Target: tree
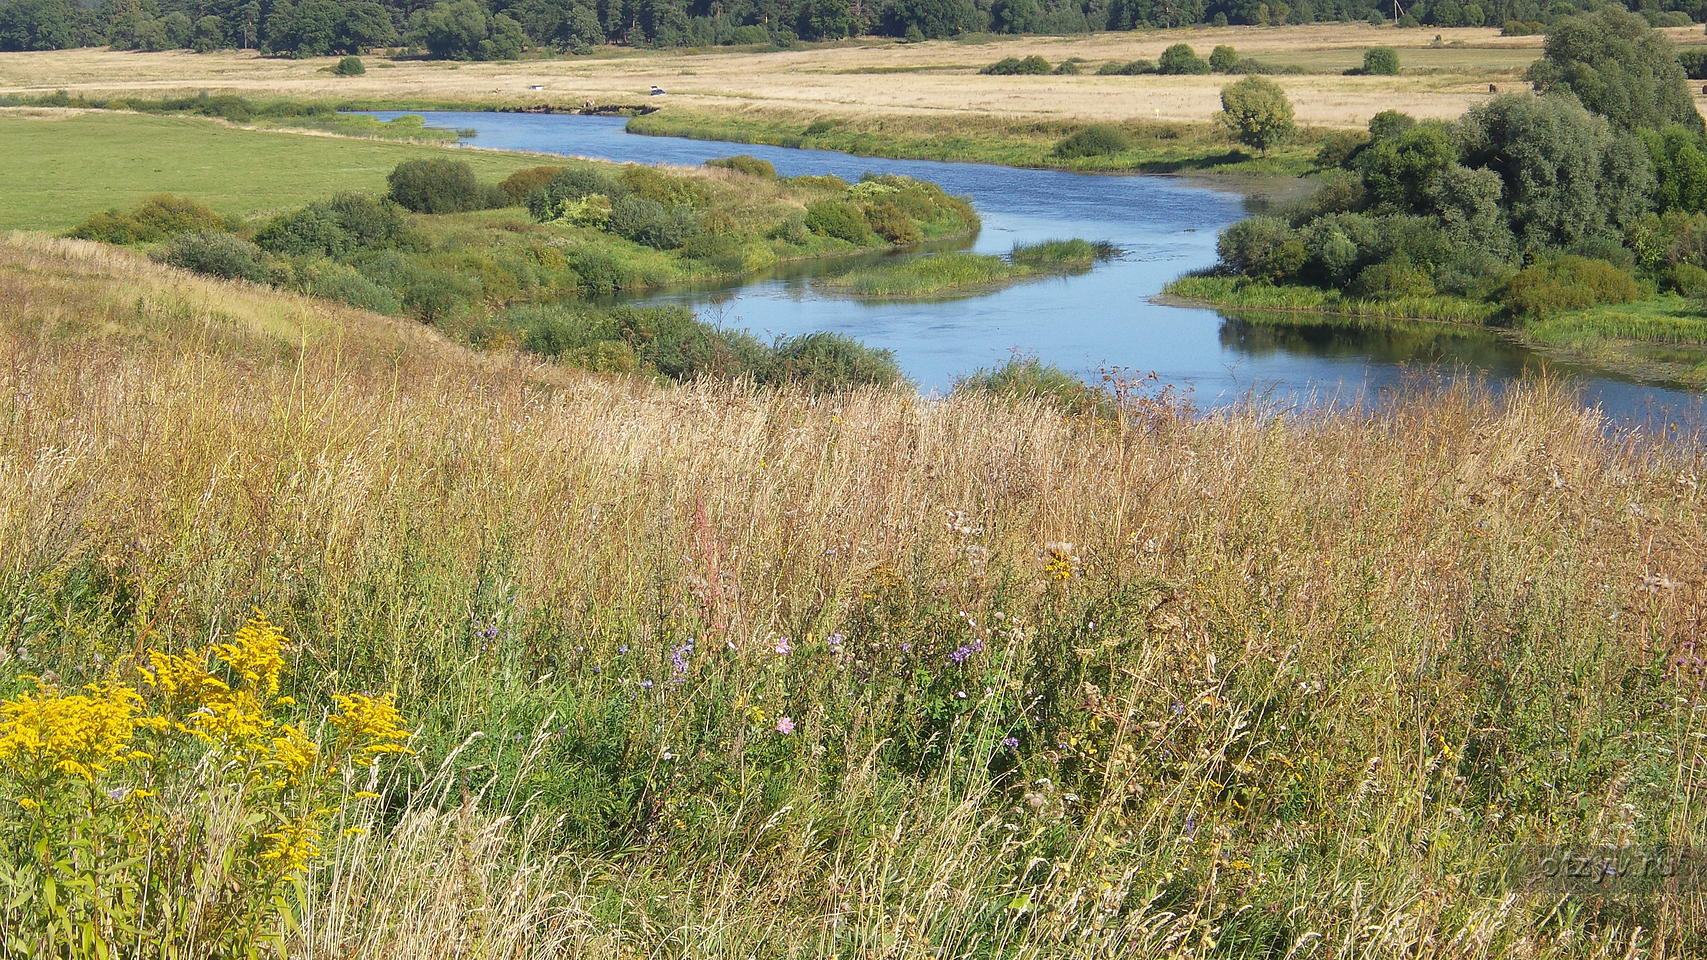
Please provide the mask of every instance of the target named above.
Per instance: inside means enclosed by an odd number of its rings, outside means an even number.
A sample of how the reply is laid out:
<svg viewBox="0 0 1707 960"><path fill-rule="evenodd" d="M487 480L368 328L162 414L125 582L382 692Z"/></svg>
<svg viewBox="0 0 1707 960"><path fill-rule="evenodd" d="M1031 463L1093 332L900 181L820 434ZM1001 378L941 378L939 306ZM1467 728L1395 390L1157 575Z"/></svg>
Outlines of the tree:
<svg viewBox="0 0 1707 960"><path fill-rule="evenodd" d="M395 43L397 39L396 27L389 12L380 3L368 1L348 4L338 26L334 53L358 54L372 47L386 46Z"/></svg>
<svg viewBox="0 0 1707 960"><path fill-rule="evenodd" d="M490 35L487 11L474 0L458 0L441 3L429 10L417 11L411 23L411 38L427 49L434 58L470 61L479 57L481 44Z"/></svg>
<svg viewBox="0 0 1707 960"><path fill-rule="evenodd" d="M1386 204L1403 212L1418 212L1426 206L1426 192L1435 176L1452 166L1458 160L1458 151L1445 126L1437 121L1413 126L1399 134L1375 139L1358 158L1368 196L1373 202Z"/></svg>
<svg viewBox="0 0 1707 960"><path fill-rule="evenodd" d="M1239 142L1267 153L1269 149L1290 137L1294 130L1294 111L1282 88L1272 81L1260 76L1248 76L1225 87L1221 92L1222 111L1217 118Z"/></svg>
<svg viewBox="0 0 1707 960"><path fill-rule="evenodd" d="M66 49L74 43L73 21L74 11L69 0L11 0L0 4L0 51L22 51Z"/></svg>
<svg viewBox="0 0 1707 960"><path fill-rule="evenodd" d="M213 15L200 17L195 23L190 48L198 53L207 53L224 48L229 45L225 23L220 17Z"/></svg>
<svg viewBox="0 0 1707 960"><path fill-rule="evenodd" d="M1661 211L1675 210L1696 211L1707 209L1707 144L1700 133L1678 125L1670 125L1661 130L1644 130L1639 134L1648 151L1657 182L1654 197L1656 204Z"/></svg>
<svg viewBox="0 0 1707 960"><path fill-rule="evenodd" d="M1158 73L1175 75L1188 74L1204 74L1210 72L1210 65L1197 56L1189 44L1179 43L1166 48L1158 60Z"/></svg>
<svg viewBox="0 0 1707 960"><path fill-rule="evenodd" d="M1657 128L1673 122L1698 130L1704 126L1685 84L1685 74L1668 39L1651 28L1643 18L1618 7L1607 7L1585 15L1559 19L1547 34L1543 57L1530 66L1528 77L1541 90L1567 90L1590 111L1605 117L1621 129Z"/></svg>
<svg viewBox="0 0 1707 960"><path fill-rule="evenodd" d="M1213 72L1222 73L1230 72L1233 66L1238 60L1238 55L1233 47L1226 45L1218 45L1212 51L1207 61L1210 68Z"/></svg>
<svg viewBox="0 0 1707 960"><path fill-rule="evenodd" d="M1366 50L1363 59L1362 72L1367 75L1396 75L1399 71L1399 59L1397 51L1391 47L1374 47Z"/></svg>
<svg viewBox="0 0 1707 960"><path fill-rule="evenodd" d="M1649 208L1654 180L1647 151L1634 136L1614 128L1607 119L1592 114L1570 97L1507 94L1493 98L1469 110L1453 127L1463 166L1494 171L1502 181L1503 202L1512 232L1526 249L1568 246L1586 237L1620 233Z"/></svg>
<svg viewBox="0 0 1707 960"><path fill-rule="evenodd" d="M975 19L977 14L970 0L897 0L889 8L887 16L888 27L896 35L915 36L920 39L941 39L963 32Z"/></svg>

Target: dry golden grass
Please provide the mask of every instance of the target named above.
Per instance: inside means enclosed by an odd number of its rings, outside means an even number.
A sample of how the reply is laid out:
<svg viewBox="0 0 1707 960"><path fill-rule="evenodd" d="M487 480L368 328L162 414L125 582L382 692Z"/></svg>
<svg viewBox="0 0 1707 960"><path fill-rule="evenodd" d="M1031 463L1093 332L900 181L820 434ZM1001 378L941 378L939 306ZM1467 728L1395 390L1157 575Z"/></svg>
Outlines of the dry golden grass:
<svg viewBox="0 0 1707 960"><path fill-rule="evenodd" d="M1506 859L1531 844L1690 843L1703 829L1700 675L1670 664L1701 633L1707 569L1707 459L1696 446L1618 437L1554 385L1425 392L1384 410L1275 421L1247 412L1200 419L1165 403L1135 403L1120 420L1066 418L1048 405L874 391L820 398L720 383L673 387L587 377L461 350L384 320L180 275L96 246L13 236L0 247L0 670L78 675L161 638L218 636L260 603L302 643L302 702L330 683L392 688L421 729L419 769L384 788L392 819L339 846L305 887L292 954L329 957L1153 957L1678 958L1700 955L1701 890L1615 907L1559 897L1505 878ZM1070 540L1071 577L1049 575L1044 547ZM702 643L674 684L668 652L689 635ZM945 653L974 637L988 645L957 675ZM786 711L800 726L786 739L765 726ZM736 705L763 702L771 719L749 724ZM905 750L921 724L938 724L916 757ZM504 626L489 650L470 621ZM822 648L831 630L848 634L845 656ZM788 659L770 653L779 634L797 639Z"/></svg>
<svg viewBox="0 0 1707 960"><path fill-rule="evenodd" d="M1096 62L1156 57L1169 43L1190 42L1204 55L1215 43L1233 44L1242 54L1328 73L1277 78L1292 96L1301 124L1356 127L1380 109L1402 109L1421 117L1452 118L1487 94L1488 83L1512 85L1540 48L1540 37L1503 38L1493 29L1394 28L1338 24L1289 27L1193 29L1066 38L1000 38L978 43L936 42L909 44L870 40L798 51L772 53L611 51L595 57L493 64L399 61L350 79L322 73L329 60L265 59L253 54L132 53L101 50L0 55L0 92L166 93L205 89L267 95L578 106L587 98L601 103L641 104L653 82L671 91L667 102L694 109L811 110L830 117L931 116L1085 120L1207 120L1216 110L1225 77L984 77L975 70L1002 57L1039 54L1055 62L1077 56ZM1351 77L1332 75L1361 62L1361 50L1374 44L1400 47L1405 72L1400 77ZM1678 43L1702 42L1699 27L1666 31Z"/></svg>

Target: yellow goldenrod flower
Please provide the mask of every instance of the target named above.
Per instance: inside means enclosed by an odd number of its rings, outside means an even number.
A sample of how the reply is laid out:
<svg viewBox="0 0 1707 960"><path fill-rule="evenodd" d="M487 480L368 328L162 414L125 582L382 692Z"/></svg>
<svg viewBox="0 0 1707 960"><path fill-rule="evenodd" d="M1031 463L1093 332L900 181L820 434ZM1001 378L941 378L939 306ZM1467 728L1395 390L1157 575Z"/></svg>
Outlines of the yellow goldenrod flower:
<svg viewBox="0 0 1707 960"><path fill-rule="evenodd" d="M262 835L262 839L269 841L267 848L260 854L260 859L277 865L280 871L288 873L298 871L319 853L318 843L319 837L318 830L307 818L283 823L270 832Z"/></svg>
<svg viewBox="0 0 1707 960"><path fill-rule="evenodd" d="M335 696L339 711L329 718L333 725L343 731L346 746L358 766L371 766L377 756L384 754L413 754L401 743L409 738L409 732L402 727L403 720L396 708L391 693L377 698L359 694Z"/></svg>
<svg viewBox="0 0 1707 960"><path fill-rule="evenodd" d="M268 621L263 613L257 609L252 618L234 634L232 642L214 645L213 649L216 656L264 698L269 700L278 695L280 678L284 664L282 653L288 642L282 631Z"/></svg>
<svg viewBox="0 0 1707 960"><path fill-rule="evenodd" d="M144 756L131 747L141 700L135 690L116 684L90 684L83 694L62 695L38 679L37 690L0 703L0 766L42 774L53 770L92 780L110 765Z"/></svg>

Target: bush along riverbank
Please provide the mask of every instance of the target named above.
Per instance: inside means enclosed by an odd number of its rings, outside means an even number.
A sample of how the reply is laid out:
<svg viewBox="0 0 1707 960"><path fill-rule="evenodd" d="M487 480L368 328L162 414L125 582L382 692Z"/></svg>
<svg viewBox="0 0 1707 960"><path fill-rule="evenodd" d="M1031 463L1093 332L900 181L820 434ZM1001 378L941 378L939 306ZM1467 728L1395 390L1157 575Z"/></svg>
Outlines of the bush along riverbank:
<svg viewBox="0 0 1707 960"><path fill-rule="evenodd" d="M1322 147L1317 162L1327 170L1313 196L1270 215L1250 218L1227 229L1218 240L1219 265L1212 275L1181 278L1167 293L1224 307L1499 325L1536 347L1655 379L1707 385L1707 163L1707 136L1670 45L1638 16L1614 10L1561 19L1529 76L1541 92L1496 96L1452 122L1423 121L1392 110L1372 118L1367 136L1343 137Z"/></svg>
<svg viewBox="0 0 1707 960"><path fill-rule="evenodd" d="M764 162L738 156L690 172L582 161L518 170L499 183L483 182L465 162L444 158L406 161L393 170L385 197L346 192L258 222L232 220L193 200L162 195L132 209L97 213L69 233L75 238L148 247L158 261L204 274L285 288L385 314L412 317L476 344L517 346L594 368L688 379L703 375L799 380L827 388L850 382L890 384L901 379L892 357L841 338L809 338L768 346L749 336L713 329L682 309L605 310L586 304L586 298L759 271L784 260L831 256L970 235L980 224L969 203L925 182L886 175L851 184L835 177L778 178Z"/></svg>
<svg viewBox="0 0 1707 960"><path fill-rule="evenodd" d="M1059 240L1015 246L1007 257L958 252L921 256L897 262L865 267L819 281L819 286L860 298L895 299L954 298L981 294L1008 285L1087 271L1097 262L1119 253L1109 244L1078 240Z"/></svg>
<svg viewBox="0 0 1707 960"><path fill-rule="evenodd" d="M972 120L908 116L826 118L806 113L781 111L731 113L691 111L672 107L630 119L625 129L637 134L829 150L874 157L996 164L1024 168L1114 172L1267 175L1297 176L1310 172L1320 146L1335 135L1321 131L1303 130L1291 143L1262 154L1241 148L1219 124L1133 121L1119 124L1092 124L1055 120L1030 121L983 116ZM1079 149L1078 144L1088 139L1094 149Z"/></svg>

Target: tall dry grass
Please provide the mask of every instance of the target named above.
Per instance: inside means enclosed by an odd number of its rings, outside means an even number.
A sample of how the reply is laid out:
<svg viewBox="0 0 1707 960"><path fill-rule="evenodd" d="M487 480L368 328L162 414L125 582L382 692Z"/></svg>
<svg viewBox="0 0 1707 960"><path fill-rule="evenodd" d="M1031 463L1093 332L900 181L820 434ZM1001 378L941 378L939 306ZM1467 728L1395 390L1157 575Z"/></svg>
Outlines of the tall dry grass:
<svg viewBox="0 0 1707 960"><path fill-rule="evenodd" d="M259 604L300 643L292 686L306 704L328 688L389 687L419 726L416 763L389 783L375 831L339 845L303 883L291 952L315 957L1688 957L1704 950L1700 889L1564 892L1507 869L1541 844L1690 844L1701 838L1703 694L1691 646L1701 635L1706 462L1697 446L1613 433L1558 384L1532 383L1497 397L1468 384L1419 391L1382 409L1285 420L1247 412L1199 417L1166 402L1131 402L1119 419L1065 417L1047 405L872 391L825 398L718 383L668 388L468 354L366 316L174 274L93 247L11 238L0 257L0 673L92 674L150 644L221 636ZM258 297L280 316L313 309L317 334L203 317L193 304L243 317Z"/></svg>

